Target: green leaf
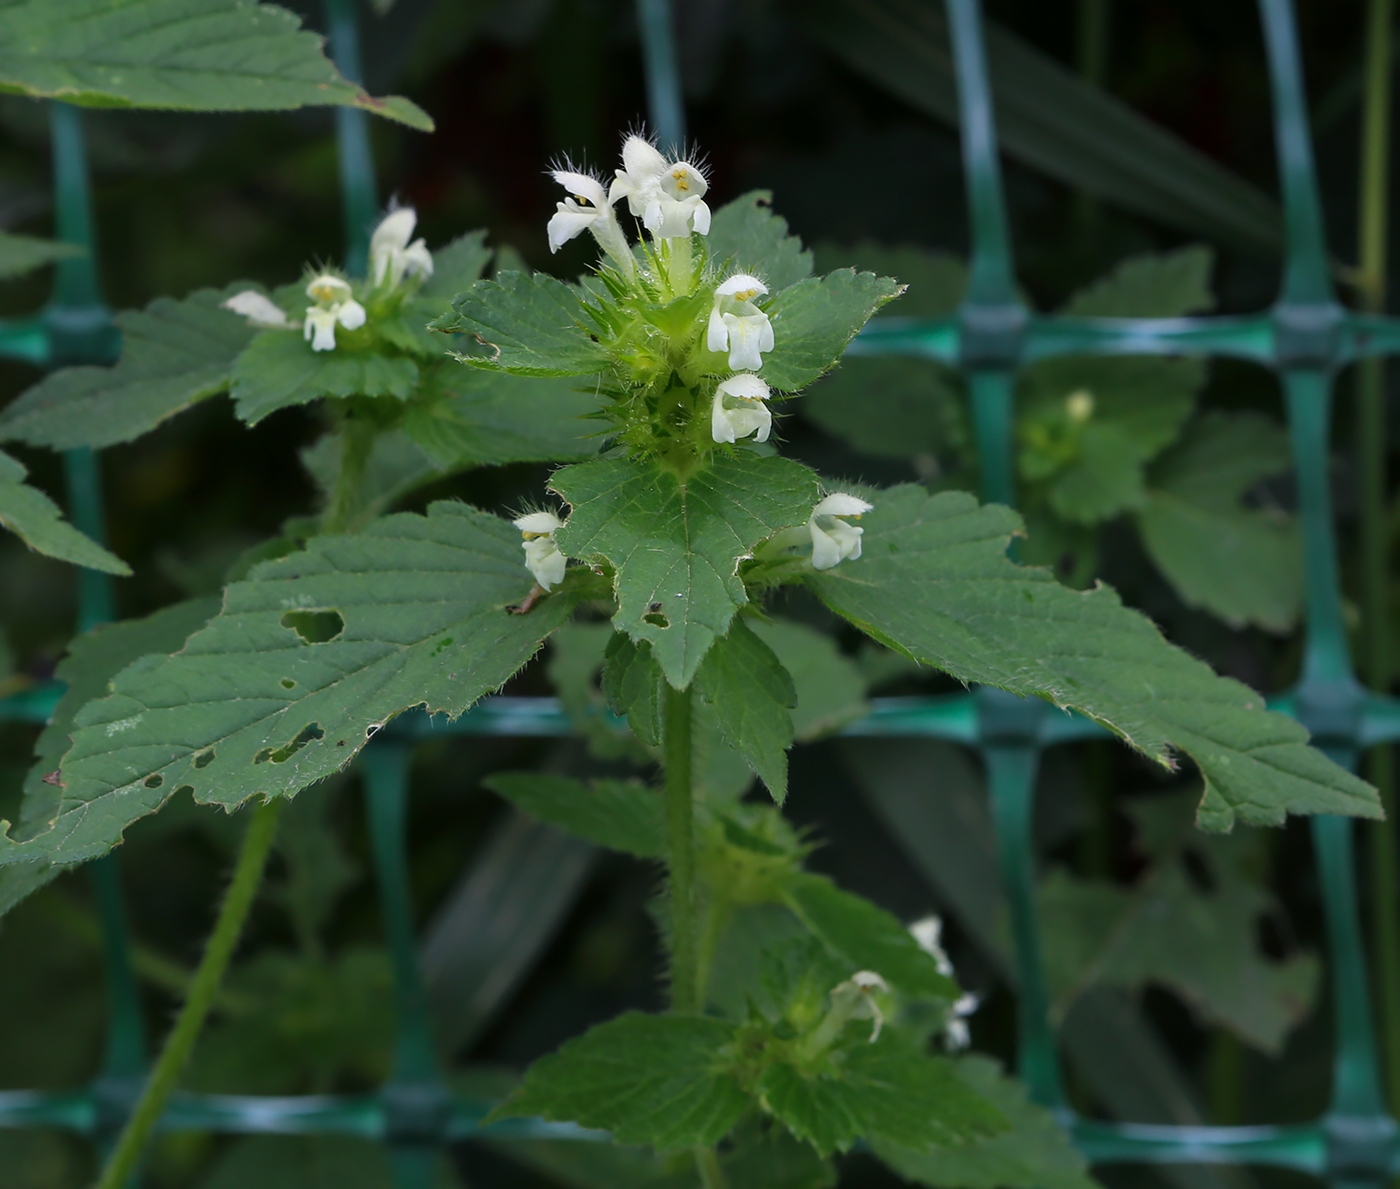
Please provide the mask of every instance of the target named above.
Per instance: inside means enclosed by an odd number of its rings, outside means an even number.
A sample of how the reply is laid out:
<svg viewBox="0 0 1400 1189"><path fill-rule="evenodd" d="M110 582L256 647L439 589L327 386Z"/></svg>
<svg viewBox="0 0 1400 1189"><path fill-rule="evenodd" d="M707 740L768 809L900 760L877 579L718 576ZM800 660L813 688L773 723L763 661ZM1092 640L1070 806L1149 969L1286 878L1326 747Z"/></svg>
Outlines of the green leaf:
<svg viewBox="0 0 1400 1189"><path fill-rule="evenodd" d="M597 425L583 418L598 407L596 398L571 378L537 378L479 371L449 360L430 368L406 413L401 430L424 450L444 472L469 467L528 461L561 461L587 458L597 453Z"/></svg>
<svg viewBox="0 0 1400 1189"><path fill-rule="evenodd" d="M744 194L715 211L706 241L710 261L723 273L746 272L761 276L772 293L811 276L813 269L812 253L804 249L800 239L788 233L787 221L771 211L772 193L761 189Z"/></svg>
<svg viewBox="0 0 1400 1189"><path fill-rule="evenodd" d="M843 268L822 278L808 278L779 292L765 308L772 324L776 347L764 357L761 375L770 385L782 391L796 392L836 365L846 347L875 312L902 292L901 284L890 278Z"/></svg>
<svg viewBox="0 0 1400 1189"><path fill-rule="evenodd" d="M0 918L21 902L56 878L63 871L62 867L42 859L0 866Z"/></svg>
<svg viewBox="0 0 1400 1189"><path fill-rule="evenodd" d="M983 1056L967 1056L956 1061L956 1074L964 1083L997 1108L1010 1124L1010 1130L988 1137L977 1137L956 1145L917 1151L876 1138L871 1146L880 1159L906 1180L943 1189L1096 1189L1097 1183L1088 1173L1088 1162L1046 1109L1028 1102L1024 1086L1004 1074L996 1062Z"/></svg>
<svg viewBox="0 0 1400 1189"><path fill-rule="evenodd" d="M680 483L672 471L648 461L609 459L570 466L554 474L550 484L573 508L556 540L569 557L606 561L615 567L618 606L613 625L636 640L650 642L653 656L673 687L686 688L715 638L725 634L737 609L748 601L736 567L755 545L781 529L805 523L819 495L816 479L808 469L788 460L740 451L719 456Z"/></svg>
<svg viewBox="0 0 1400 1189"><path fill-rule="evenodd" d="M570 1041L529 1068L519 1089L489 1116L487 1122L509 1117L536 1116L610 1131L619 1142L646 1144L662 1150L715 1145L733 1128L748 1105L748 1097L727 1066L726 1047L733 1042L734 1026L714 1018L684 1015L648 1015L631 1011Z"/></svg>
<svg viewBox="0 0 1400 1189"><path fill-rule="evenodd" d="M1188 430L1182 442L1152 468L1147 502L1137 520L1148 554L1188 605L1209 611L1232 626L1255 625L1278 633L1295 627L1302 603L1303 563L1301 538L1295 518L1274 507L1245 507L1240 500L1260 479L1285 471L1292 461L1285 433L1270 419L1254 413L1210 413Z"/></svg>
<svg viewBox="0 0 1400 1189"><path fill-rule="evenodd" d="M421 297L441 299L448 301L481 277L492 259L493 250L485 245L486 230L476 230L458 237L432 252L433 272L421 285L418 292Z"/></svg>
<svg viewBox="0 0 1400 1189"><path fill-rule="evenodd" d="M1264 192L1069 69L992 22L982 22L1000 147L1008 156L1070 186L1166 224L1273 254L1280 250L1282 221L1277 204ZM813 37L853 68L918 109L955 128L958 123L956 79L946 18L941 10L916 0L805 0L789 7Z"/></svg>
<svg viewBox="0 0 1400 1189"><path fill-rule="evenodd" d="M575 734L585 739L592 754L601 759L627 758L639 763L651 763L651 756L631 733L618 729L600 681L607 648L616 638L633 647L629 638L614 632L609 624L572 621L562 627L550 637L546 671L562 706L569 718ZM655 670L655 683L660 681L659 670Z"/></svg>
<svg viewBox="0 0 1400 1189"><path fill-rule="evenodd" d="M433 123L418 106L399 96L377 99L341 76L322 51L322 39L310 31L299 31L300 18L280 7L229 0L130 0L116 5L78 0L2 0L0 22L7 36L0 48L0 91L96 107L140 107L192 111L278 110L327 105L354 106L429 132Z"/></svg>
<svg viewBox="0 0 1400 1189"><path fill-rule="evenodd" d="M1069 316L1135 318L1175 317L1210 311L1215 305L1215 298L1210 288L1210 278L1214 263L1214 251L1202 245L1191 245L1172 252L1143 254L1125 259L1111 272L1073 295L1059 312Z"/></svg>
<svg viewBox="0 0 1400 1189"><path fill-rule="evenodd" d="M616 780L595 780L588 783L544 773L495 773L481 782L531 816L604 847L644 858L664 858L666 851L664 808L658 792L638 783Z"/></svg>
<svg viewBox="0 0 1400 1189"><path fill-rule="evenodd" d="M1005 556L1011 533L1020 528L1017 514L995 505L980 507L964 493L927 496L920 488L905 486L874 494L875 510L864 517L864 556L809 580L829 606L878 640L966 681L989 684L1082 711L1161 763L1169 765L1171 748L1179 748L1193 757L1207 782L1197 821L1206 829L1227 831L1237 818L1251 824L1280 824L1287 813L1340 813L1374 817L1380 812L1375 790L1307 745L1307 731L1280 714L1265 711L1262 697L1169 644L1149 620L1126 607L1106 586L1080 593L1057 584L1048 570L1017 566Z"/></svg>
<svg viewBox="0 0 1400 1189"><path fill-rule="evenodd" d="M219 307L221 300L250 286L236 283L221 290L201 289L183 299L158 298L140 311L124 311L114 318L122 333L122 355L114 367L80 366L59 370L35 385L0 414L0 437L63 450L84 446L100 448L132 440L199 401L223 391L229 384L234 361L258 332L242 317Z"/></svg>
<svg viewBox="0 0 1400 1189"><path fill-rule="evenodd" d="M757 775L763 780L776 803L782 805L787 793L787 749L793 742L792 708L796 705L797 695L793 680L772 650L750 628L743 619L735 619L727 634L714 642L695 675L695 686L700 695L714 709L722 736L729 745L741 753Z"/></svg>
<svg viewBox="0 0 1400 1189"><path fill-rule="evenodd" d="M18 535L30 548L61 561L114 574L128 575L132 572L126 564L64 520L60 509L48 496L25 482L27 469L7 453L0 452L0 525Z"/></svg>
<svg viewBox="0 0 1400 1189"><path fill-rule="evenodd" d="M845 656L831 636L795 621L779 619L765 620L755 619L747 625L773 651L793 682L797 700L791 714L793 732L796 738L804 741L832 733L841 727L864 716L870 709L865 699L865 682L855 662Z"/></svg>
<svg viewBox="0 0 1400 1189"><path fill-rule="evenodd" d="M534 376L594 375L608 366L611 359L592 335L578 290L546 274L506 271L489 281L476 281L454 300L454 310L429 323L432 329L467 335L476 342L462 341L462 361L472 366Z"/></svg>
<svg viewBox="0 0 1400 1189"><path fill-rule="evenodd" d="M894 987L911 996L925 996L952 1002L960 993L957 984L940 972L933 957L921 949L907 929L893 916L862 897L846 892L821 875L802 873L792 877L784 890L784 902L822 943L846 962L850 969L876 971Z"/></svg>
<svg viewBox="0 0 1400 1189"><path fill-rule="evenodd" d="M857 271L892 277L908 287L891 313L902 318L937 319L952 316L965 298L967 285L967 266L961 258L950 253L909 245L893 246L863 239L853 244L818 243L814 250L819 271L827 272L844 267L854 267Z"/></svg>
<svg viewBox="0 0 1400 1189"><path fill-rule="evenodd" d="M342 349L318 352L296 331L273 330L261 333L238 357L233 366L231 392L238 417L253 426L272 412L325 397L380 396L407 399L418 382L419 368L411 359L384 355L374 351Z"/></svg>
<svg viewBox="0 0 1400 1189"><path fill-rule="evenodd" d="M90 704L77 716L74 743L62 766L63 799L54 828L25 846L0 846L0 861L44 856L67 862L94 856L115 845L126 825L159 807L173 791L189 787L197 800L233 807L254 796L288 795L344 767L387 720L414 705L455 716L513 675L569 615L573 602L566 586L522 616L506 610L526 596L532 583L520 560L519 533L506 521L456 503L437 503L423 516L402 513L376 522L357 535L316 538L304 551L257 566L249 579L227 587L223 611L174 657L137 662L112 681L112 695Z"/></svg>
<svg viewBox="0 0 1400 1189"><path fill-rule="evenodd" d="M644 641L635 643L626 633L614 631L605 649L601 689L615 715L626 717L630 728L641 743L655 747L661 743L664 708L663 673L653 657L651 646Z"/></svg>
<svg viewBox="0 0 1400 1189"><path fill-rule="evenodd" d="M1138 509L1146 502L1145 469L1130 436L1115 422L1095 420L1084 426L1077 457L1054 477L1048 489L1050 506L1059 517L1077 524L1093 524L1110 518L1124 511Z"/></svg>
<svg viewBox="0 0 1400 1189"><path fill-rule="evenodd" d="M84 255L83 249L72 244L0 231L0 279L9 279L26 274L54 261Z"/></svg>
<svg viewBox="0 0 1400 1189"><path fill-rule="evenodd" d="M443 476L444 472L417 444L401 432L389 430L376 434L358 486L356 512L356 528L383 513L404 496L427 483ZM324 503L328 503L340 470L344 436L332 430L299 453L301 462L315 482Z"/></svg>
<svg viewBox="0 0 1400 1189"><path fill-rule="evenodd" d="M75 638L70 644L68 654L59 664L54 675L67 686L35 745L35 762L26 778L22 811L14 835L18 839L30 838L51 828L60 810L61 789L45 778L56 772L71 742L75 716L86 704L106 694L111 680L131 663L146 655L174 653L219 610L218 598L201 598L174 604L149 615L102 626Z"/></svg>
<svg viewBox="0 0 1400 1189"><path fill-rule="evenodd" d="M874 1044L861 1040L835 1053L828 1067L806 1072L786 1063L773 1064L761 1077L756 1087L766 1108L798 1137L811 1143L820 1155L847 1149L858 1139L868 1137L920 1149L936 1144L953 1145L1004 1131L1007 1125L1000 1112L960 1078L951 1060L926 1055L888 1029Z"/></svg>
<svg viewBox="0 0 1400 1189"><path fill-rule="evenodd" d="M802 412L828 433L863 453L879 457L939 459L968 449L969 435L960 384L953 370L932 361L892 356L865 357L848 355L840 366L803 393Z"/></svg>

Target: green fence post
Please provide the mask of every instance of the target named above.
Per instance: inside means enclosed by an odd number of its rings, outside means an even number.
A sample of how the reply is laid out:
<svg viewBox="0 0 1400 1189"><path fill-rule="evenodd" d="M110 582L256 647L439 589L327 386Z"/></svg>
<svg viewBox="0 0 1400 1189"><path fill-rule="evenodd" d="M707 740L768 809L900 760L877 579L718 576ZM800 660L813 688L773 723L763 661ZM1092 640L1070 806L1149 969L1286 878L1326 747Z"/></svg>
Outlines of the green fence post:
<svg viewBox="0 0 1400 1189"><path fill-rule="evenodd" d="M681 86L670 0L637 0L637 16L642 47L648 110L652 132L663 152L683 154L686 133Z"/></svg>
<svg viewBox="0 0 1400 1189"><path fill-rule="evenodd" d="M368 238L379 214L373 156L369 138L368 114L357 108L338 106L335 110L339 171L346 242L346 272L355 277L366 275ZM363 82L356 0L326 0L331 52L337 68L346 79L356 83Z"/></svg>

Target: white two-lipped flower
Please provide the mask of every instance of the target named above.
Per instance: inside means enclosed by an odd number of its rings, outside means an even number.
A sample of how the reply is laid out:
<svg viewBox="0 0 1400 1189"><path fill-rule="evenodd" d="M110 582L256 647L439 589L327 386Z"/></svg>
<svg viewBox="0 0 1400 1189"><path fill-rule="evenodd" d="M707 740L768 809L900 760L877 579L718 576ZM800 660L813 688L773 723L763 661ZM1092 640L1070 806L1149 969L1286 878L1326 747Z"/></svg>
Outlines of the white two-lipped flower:
<svg viewBox="0 0 1400 1189"><path fill-rule="evenodd" d="M569 169L551 170L551 177L569 192L569 197L556 204L556 211L547 224L548 243L552 253L584 231L589 231L618 268L629 277L633 275L635 266L630 247L613 210L614 199L609 196L598 179L589 174Z"/></svg>
<svg viewBox="0 0 1400 1189"><path fill-rule="evenodd" d="M563 580L567 560L557 546L554 533L564 525L556 514L546 511L538 511L517 517L512 523L522 532L526 566L542 589L549 591Z"/></svg>
<svg viewBox="0 0 1400 1189"><path fill-rule="evenodd" d="M741 373L722 381L717 387L712 407L712 437L715 442L730 443L754 433L756 442L766 442L771 432L772 415L765 402L770 395L770 388L761 378L749 373Z"/></svg>
<svg viewBox="0 0 1400 1189"><path fill-rule="evenodd" d="M919 946L935 960L939 973L948 978L954 978L954 968L941 944L942 919L935 914L911 923L908 927ZM966 1049L970 1043L970 1033L966 1020L980 1005L980 998L972 993L964 993L951 1005L943 1027L943 1035L948 1047L953 1050Z"/></svg>
<svg viewBox="0 0 1400 1189"><path fill-rule="evenodd" d="M686 237L693 231L703 235L709 232L712 214L703 199L709 184L700 167L684 160L669 161L650 142L640 136L632 135L623 143L623 168L617 171L608 195L610 203L626 196L629 209L657 240Z"/></svg>
<svg viewBox="0 0 1400 1189"><path fill-rule="evenodd" d="M264 295L254 290L244 290L230 297L221 303L222 307L245 317L250 324L259 328L286 328L292 325L284 311Z"/></svg>
<svg viewBox="0 0 1400 1189"><path fill-rule="evenodd" d="M347 330L355 330L365 324L366 314L363 306L353 298L350 285L340 277L328 273L317 276L308 285L305 293L317 303L307 309L304 324L304 338L311 341L313 351L327 351L336 349L335 329L337 325Z"/></svg>
<svg viewBox="0 0 1400 1189"><path fill-rule="evenodd" d="M400 207L392 211L382 219L372 234L369 249L369 269L372 282L375 286L397 287L406 276L420 275L426 277L433 274L433 260L423 237L410 242L416 223L416 211L410 207Z"/></svg>
<svg viewBox="0 0 1400 1189"><path fill-rule="evenodd" d="M864 513L872 510L873 505L857 497L844 493L834 493L825 497L815 507L807 525L812 539L812 565L815 570L829 570L844 560L858 560L861 555L862 528L848 523L846 518L857 518Z"/></svg>
<svg viewBox="0 0 1400 1189"><path fill-rule="evenodd" d="M769 292L765 284L755 277L743 273L733 275L717 286L707 328L707 348L715 353L728 351L728 364L731 369L755 371L762 367L762 354L774 348L774 333L768 316L754 304L754 299Z"/></svg>
<svg viewBox="0 0 1400 1189"><path fill-rule="evenodd" d="M837 985L831 992L833 1010L844 1013L846 1019L870 1018L874 1023L869 1040L872 1044L879 1038L885 1017L874 997L875 993L889 994L889 986L878 973L871 971L858 971L849 979Z"/></svg>

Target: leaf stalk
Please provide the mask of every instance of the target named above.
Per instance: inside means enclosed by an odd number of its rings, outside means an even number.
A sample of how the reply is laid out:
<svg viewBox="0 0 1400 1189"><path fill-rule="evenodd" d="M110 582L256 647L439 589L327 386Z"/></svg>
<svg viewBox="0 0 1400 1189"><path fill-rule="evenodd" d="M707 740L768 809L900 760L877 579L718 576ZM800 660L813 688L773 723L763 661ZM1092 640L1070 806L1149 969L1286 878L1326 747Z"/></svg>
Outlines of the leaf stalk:
<svg viewBox="0 0 1400 1189"><path fill-rule="evenodd" d="M681 1013L698 1011L698 971L696 938L695 853L693 791L692 689L677 690L666 684L665 692L663 747L670 895L671 935L671 1011Z"/></svg>

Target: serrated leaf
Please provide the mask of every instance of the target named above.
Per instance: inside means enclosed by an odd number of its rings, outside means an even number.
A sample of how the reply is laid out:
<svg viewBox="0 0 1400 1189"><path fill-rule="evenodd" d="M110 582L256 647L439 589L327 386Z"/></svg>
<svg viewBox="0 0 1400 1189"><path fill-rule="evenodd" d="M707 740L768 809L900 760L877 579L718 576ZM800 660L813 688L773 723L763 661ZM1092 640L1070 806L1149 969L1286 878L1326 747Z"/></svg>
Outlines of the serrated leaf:
<svg viewBox="0 0 1400 1189"><path fill-rule="evenodd" d="M58 560L118 575L128 575L132 572L125 563L67 522L58 506L42 492L26 483L26 467L0 450L0 525L19 536L30 548Z"/></svg>
<svg viewBox="0 0 1400 1189"><path fill-rule="evenodd" d="M845 656L831 636L795 621L779 619L754 620L749 625L757 636L771 648L791 677L798 701L790 714L795 738L805 741L828 734L865 715L869 708L865 698L865 682L855 662Z"/></svg>
<svg viewBox="0 0 1400 1189"><path fill-rule="evenodd" d="M1162 457L1152 470L1147 503L1138 516L1138 526L1149 555L1188 605L1203 608L1233 626L1253 624L1275 632L1288 632L1296 623L1302 604L1303 562L1301 538L1296 520L1277 508L1243 506L1240 498L1259 480L1286 470L1292 461L1285 433L1263 415L1210 413L1188 430L1181 443Z"/></svg>
<svg viewBox="0 0 1400 1189"><path fill-rule="evenodd" d="M1237 818L1251 824L1280 824L1287 813L1339 813L1370 817L1380 814L1375 789L1306 745L1307 731L1280 714L1265 711L1259 695L1169 644L1147 618L1125 607L1107 586L1080 593L1059 585L1048 570L1017 566L1005 556L1011 533L1020 527L1015 512L993 505L982 507L964 493L928 496L918 487L906 486L875 494L876 509L864 517L863 556L809 580L829 606L878 640L966 681L989 684L1082 711L1164 765L1175 747L1191 755L1207 781L1197 821L1206 829L1228 830Z"/></svg>
<svg viewBox="0 0 1400 1189"><path fill-rule="evenodd" d="M0 5L0 25L7 33L0 45L0 90L94 107L142 107L189 111L282 110L308 106L340 105L359 108L431 132L433 123L415 104L397 95L378 100L342 77L324 54L320 36L299 29L300 17L277 6L228 0L29 0L5 0Z"/></svg>
<svg viewBox="0 0 1400 1189"><path fill-rule="evenodd" d="M0 866L0 918L21 902L56 878L64 869L45 860L36 860Z"/></svg>
<svg viewBox="0 0 1400 1189"><path fill-rule="evenodd" d="M775 802L781 805L787 796L787 749L794 739L791 709L796 705L797 695L792 678L772 650L740 618L733 621L727 634L715 641L695 674L695 689L713 709L724 741L742 754L755 773L763 780Z"/></svg>
<svg viewBox="0 0 1400 1189"><path fill-rule="evenodd" d="M837 364L845 348L876 311L901 293L899 281L845 268L821 278L808 278L779 292L765 308L772 324L775 348L763 357L762 378L773 387L789 393L800 390Z"/></svg>
<svg viewBox="0 0 1400 1189"><path fill-rule="evenodd" d="M433 274L421 283L418 293L421 297L450 300L482 276L492 259L493 250L485 245L486 230L476 230L457 237L432 252Z"/></svg>
<svg viewBox="0 0 1400 1189"><path fill-rule="evenodd" d="M823 273L844 267L854 267L857 271L892 277L908 287L888 314L906 318L935 319L951 316L965 298L967 285L967 266L961 258L950 253L909 245L889 245L870 240L862 240L852 244L818 243L814 248L817 266Z"/></svg>
<svg viewBox="0 0 1400 1189"><path fill-rule="evenodd" d="M239 355L233 366L230 391L238 417L253 426L272 412L325 397L340 398L354 396L408 398L419 378L419 367L410 359L369 350L347 350L315 351L297 330L264 331Z"/></svg>
<svg viewBox="0 0 1400 1189"><path fill-rule="evenodd" d="M1006 1130L1007 1124L1000 1112L960 1078L947 1058L926 1055L890 1031L874 1043L858 1042L840 1051L827 1070L805 1072L782 1062L766 1070L756 1086L765 1107L799 1138L807 1140L821 1155L847 1149L860 1137L882 1138L907 1147L922 1148L937 1144L953 1145Z"/></svg>
<svg viewBox="0 0 1400 1189"><path fill-rule="evenodd" d="M482 781L484 786L500 794L522 811L538 819L604 847L644 858L664 858L667 850L663 804L658 792L638 783L616 780L595 780L587 783L547 773L495 773Z"/></svg>
<svg viewBox="0 0 1400 1189"><path fill-rule="evenodd" d="M244 318L218 306L230 294L250 287L238 283L221 290L203 289L180 300L159 298L140 311L124 311L114 318L122 333L122 355L114 367L79 366L56 371L28 390L0 415L0 437L63 450L84 446L100 448L134 439L197 402L227 388L235 359L257 333Z"/></svg>
<svg viewBox="0 0 1400 1189"><path fill-rule="evenodd" d="M1010 1124L1010 1129L998 1135L972 1138L960 1144L916 1151L876 1138L871 1145L877 1156L904 1179L939 1189L1097 1189L1097 1183L1088 1173L1088 1162L1046 1109L1028 1102L1024 1086L1002 1073L996 1062L983 1056L967 1056L956 1061L957 1077L998 1109Z"/></svg>
<svg viewBox="0 0 1400 1189"><path fill-rule="evenodd" d="M619 1142L646 1144L664 1151L718 1143L733 1127L749 1104L749 1098L729 1069L724 1050L733 1040L734 1026L713 1018L688 1015L649 1015L630 1011L564 1044L558 1051L532 1064L519 1088L486 1120L534 1115L610 1131Z"/></svg>
<svg viewBox="0 0 1400 1189"><path fill-rule="evenodd" d="M57 260L83 255L83 249L74 244L0 231L0 280L18 277Z"/></svg>
<svg viewBox="0 0 1400 1189"><path fill-rule="evenodd" d="M714 212L706 243L710 261L724 273L745 272L760 276L772 293L811 276L813 269L812 253L804 248L799 238L789 234L787 221L771 210L771 191L757 190L740 196Z"/></svg>
<svg viewBox="0 0 1400 1189"><path fill-rule="evenodd" d="M605 648L601 687L608 704L615 714L627 718L630 729L641 743L655 747L661 744L664 710L663 674L653 657L650 645L645 642L634 642L626 633L614 631Z"/></svg>
<svg viewBox="0 0 1400 1189"><path fill-rule="evenodd" d="M866 899L845 891L822 876L802 872L791 878L783 892L784 902L824 945L848 964L851 971L870 970L882 975L892 986L911 996L925 996L951 1002L961 994L955 982L939 972L935 959L919 947L912 935L896 918Z"/></svg>
<svg viewBox="0 0 1400 1189"><path fill-rule="evenodd" d="M597 454L597 424L583 418L597 408L597 399L574 379L555 377L538 378L479 371L450 360L430 368L405 415L401 431L419 445L444 471L525 461L571 461Z"/></svg>
<svg viewBox="0 0 1400 1189"><path fill-rule="evenodd" d="M1210 288L1210 279L1215 254L1204 245L1191 245L1172 252L1140 254L1120 262L1113 271L1074 294L1059 312L1069 316L1135 318L1174 317L1210 311L1216 302Z"/></svg>
<svg viewBox="0 0 1400 1189"><path fill-rule="evenodd" d="M759 457L747 451L718 456L680 483L672 471L650 461L611 459L569 466L555 473L550 484L573 508L557 539L567 557L606 561L615 567L618 608L613 624L637 641L647 640L668 681L677 688L687 687L715 638L724 635L737 609L748 601L736 567L755 545L781 529L805 523L819 495L815 476L802 465L777 457Z"/></svg>
<svg viewBox="0 0 1400 1189"><path fill-rule="evenodd" d="M10 842L0 848L0 862L42 855L66 862L95 856L115 844L129 823L159 808L172 792L189 786L197 800L233 807L254 796L288 795L344 767L382 724L413 705L455 716L513 675L571 612L572 597L559 590L522 616L506 610L528 595L532 580L520 561L519 532L506 521L457 503L437 503L425 515L400 514L377 521L358 535L315 538L304 551L257 566L249 579L228 586L223 610L175 656L139 661L114 679L112 694L83 708L61 771L64 797L53 829L23 846Z"/></svg>
<svg viewBox="0 0 1400 1189"><path fill-rule="evenodd" d="M463 362L471 366L533 376L593 375L609 366L610 358L590 332L579 291L546 274L505 271L494 280L475 282L455 299L453 310L430 323L431 329L466 335L475 342L462 342Z"/></svg>

